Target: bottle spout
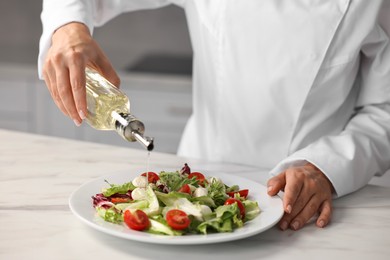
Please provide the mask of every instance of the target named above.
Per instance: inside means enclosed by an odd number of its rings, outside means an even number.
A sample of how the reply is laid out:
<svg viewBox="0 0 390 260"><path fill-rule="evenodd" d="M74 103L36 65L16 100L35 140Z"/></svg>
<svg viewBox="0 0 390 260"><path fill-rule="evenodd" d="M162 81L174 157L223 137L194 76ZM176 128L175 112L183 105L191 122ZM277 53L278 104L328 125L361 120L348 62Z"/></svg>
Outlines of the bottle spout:
<svg viewBox="0 0 390 260"><path fill-rule="evenodd" d="M145 130L144 124L139 120L130 114L120 113L114 113L113 116L116 120L115 125L116 129L120 136L121 136L126 140L132 142L137 141L149 151L152 151L154 148L154 139L143 135Z"/></svg>
<svg viewBox="0 0 390 260"><path fill-rule="evenodd" d="M142 136L139 132L135 131L133 131L132 134L136 140L144 146L148 151L152 151L154 148L154 139L150 137L144 136Z"/></svg>

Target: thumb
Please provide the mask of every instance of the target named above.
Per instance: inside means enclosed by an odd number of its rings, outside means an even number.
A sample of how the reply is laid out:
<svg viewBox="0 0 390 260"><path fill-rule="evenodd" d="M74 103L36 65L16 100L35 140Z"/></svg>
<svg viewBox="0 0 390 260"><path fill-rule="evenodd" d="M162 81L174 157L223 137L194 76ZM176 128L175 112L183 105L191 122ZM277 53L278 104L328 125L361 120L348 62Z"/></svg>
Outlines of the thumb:
<svg viewBox="0 0 390 260"><path fill-rule="evenodd" d="M105 64L105 66L101 66L102 73L105 78L116 87L119 88L120 86L120 79L118 75L114 69L111 65L112 64Z"/></svg>
<svg viewBox="0 0 390 260"><path fill-rule="evenodd" d="M285 172L283 172L269 179L267 183L267 191L268 195L272 196L276 195L279 191L283 190L286 184L286 181Z"/></svg>
<svg viewBox="0 0 390 260"><path fill-rule="evenodd" d="M96 55L94 59L89 61L98 72L111 83L118 88L119 88L120 84L120 79L113 66L103 51L95 41Z"/></svg>

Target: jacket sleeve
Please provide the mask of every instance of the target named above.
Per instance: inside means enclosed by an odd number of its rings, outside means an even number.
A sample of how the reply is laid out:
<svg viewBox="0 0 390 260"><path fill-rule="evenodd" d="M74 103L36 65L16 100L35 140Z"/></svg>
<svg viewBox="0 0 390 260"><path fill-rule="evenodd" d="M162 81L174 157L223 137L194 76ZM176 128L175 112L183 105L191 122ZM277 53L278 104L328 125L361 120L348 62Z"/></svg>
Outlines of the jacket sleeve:
<svg viewBox="0 0 390 260"><path fill-rule="evenodd" d="M328 178L332 183L338 197L348 194L366 185L374 175L381 175L390 168L390 42L389 38L390 26L389 19L377 25L367 37L361 49L360 71L358 77L360 92L356 104L356 112L341 133L337 135L324 137L304 148L295 152L282 161L271 171L272 175L278 174L290 166L306 162L310 162L318 167ZM387 15L381 17L387 19Z"/></svg>
<svg viewBox="0 0 390 260"><path fill-rule="evenodd" d="M44 60L51 43L51 36L55 30L65 24L72 22L79 22L87 25L92 35L95 26L100 26L122 13L143 9L148 9L160 7L171 3L167 0L43 0L43 8L41 14L42 27L43 31L41 36L39 45L38 68L39 77L42 79L42 68Z"/></svg>

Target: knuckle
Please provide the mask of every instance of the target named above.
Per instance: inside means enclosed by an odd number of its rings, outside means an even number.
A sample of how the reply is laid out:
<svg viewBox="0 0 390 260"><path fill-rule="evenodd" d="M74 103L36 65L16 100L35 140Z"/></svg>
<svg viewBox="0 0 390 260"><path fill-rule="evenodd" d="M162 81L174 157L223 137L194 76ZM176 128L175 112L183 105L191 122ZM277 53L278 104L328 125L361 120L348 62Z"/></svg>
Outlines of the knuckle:
<svg viewBox="0 0 390 260"><path fill-rule="evenodd" d="M59 86L58 91L59 98L62 98L67 96L68 92L67 87L65 86Z"/></svg>
<svg viewBox="0 0 390 260"><path fill-rule="evenodd" d="M72 82L71 87L74 92L79 92L84 91L85 86L83 84L80 80L74 80L76 81Z"/></svg>
<svg viewBox="0 0 390 260"><path fill-rule="evenodd" d="M61 100L59 95L57 91L53 91L51 92L52 98L56 101L60 101Z"/></svg>
<svg viewBox="0 0 390 260"><path fill-rule="evenodd" d="M51 58L46 62L57 64L61 63L63 59L63 57L62 53L55 53L53 54L52 54Z"/></svg>
<svg viewBox="0 0 390 260"><path fill-rule="evenodd" d="M68 52L67 53L67 59L72 60L77 60L82 59L83 55L81 52L73 50L72 50Z"/></svg>
<svg viewBox="0 0 390 260"><path fill-rule="evenodd" d="M290 168L286 169L285 173L286 171L286 175L295 175L296 171L296 169L294 168Z"/></svg>
<svg viewBox="0 0 390 260"><path fill-rule="evenodd" d="M286 193L290 193L291 196L293 196L299 192L301 188L301 185L300 184L296 182L292 183L291 182L287 185L286 186Z"/></svg>
<svg viewBox="0 0 390 260"><path fill-rule="evenodd" d="M317 182L315 181L309 180L311 181L308 181L306 185L307 185L309 190L313 191L317 190L318 187L320 187L322 186L319 186Z"/></svg>

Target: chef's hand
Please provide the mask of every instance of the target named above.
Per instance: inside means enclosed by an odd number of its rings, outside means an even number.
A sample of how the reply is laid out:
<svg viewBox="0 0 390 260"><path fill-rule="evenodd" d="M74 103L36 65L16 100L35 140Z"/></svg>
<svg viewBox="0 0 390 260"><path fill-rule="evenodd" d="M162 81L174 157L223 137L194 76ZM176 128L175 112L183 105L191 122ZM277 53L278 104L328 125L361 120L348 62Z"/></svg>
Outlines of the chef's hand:
<svg viewBox="0 0 390 260"><path fill-rule="evenodd" d="M86 117L87 113L85 81L85 67L89 66L95 69L116 86L119 86L120 80L114 69L101 49L91 35L87 26L81 23L73 22L65 25L56 30L52 36L52 44L47 54L43 68L43 76L46 84L56 105L66 115L73 119L73 120L78 127Z"/></svg>
<svg viewBox="0 0 390 260"><path fill-rule="evenodd" d="M290 168L276 176L272 177L268 182L268 194L272 196L276 195L279 191L284 190L283 205L285 213L278 225L282 231L288 228L295 230L302 228L312 217L319 213L315 224L319 227L325 227L330 221L332 213L332 198L333 186L327 178L318 168L311 164L308 163L303 166Z"/></svg>

